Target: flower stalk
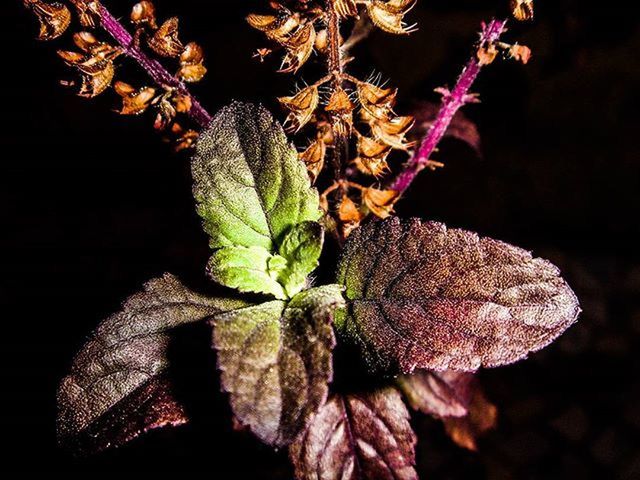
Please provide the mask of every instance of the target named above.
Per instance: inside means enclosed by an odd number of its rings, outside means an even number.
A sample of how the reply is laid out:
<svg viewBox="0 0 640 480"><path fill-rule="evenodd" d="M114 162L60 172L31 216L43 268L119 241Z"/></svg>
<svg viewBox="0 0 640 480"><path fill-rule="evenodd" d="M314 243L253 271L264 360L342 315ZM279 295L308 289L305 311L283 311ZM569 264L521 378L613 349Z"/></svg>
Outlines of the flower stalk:
<svg viewBox="0 0 640 480"><path fill-rule="evenodd" d="M147 55L142 49L137 46L132 36L127 30L109 11L104 5L100 5L99 16L101 26L118 44L123 50L125 55L135 61L148 75L158 86L174 90L180 94L188 96L191 100L191 107L187 114L199 127L204 128L209 124L212 118L209 113L189 91L184 83L171 74L164 68L160 62Z"/></svg>
<svg viewBox="0 0 640 480"><path fill-rule="evenodd" d="M408 189L417 176L428 164L430 157L445 134L456 112L467 103L477 102L477 98L469 93L471 87L475 81L484 63L475 54L467 63L463 69L453 90L441 89L436 90L443 95L442 104L435 121L422 141L419 147L400 172L390 184L388 188L402 194ZM505 30L507 19L493 19L488 25L484 26L479 44L480 49L486 46L495 44Z"/></svg>

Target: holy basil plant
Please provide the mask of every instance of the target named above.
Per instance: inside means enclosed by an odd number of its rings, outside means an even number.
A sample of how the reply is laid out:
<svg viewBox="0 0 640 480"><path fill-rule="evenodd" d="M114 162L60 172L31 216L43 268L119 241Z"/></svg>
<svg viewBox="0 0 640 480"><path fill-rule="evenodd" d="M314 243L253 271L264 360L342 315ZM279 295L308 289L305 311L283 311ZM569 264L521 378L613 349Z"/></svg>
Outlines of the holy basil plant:
<svg viewBox="0 0 640 480"><path fill-rule="evenodd" d="M227 393L235 420L272 447L289 447L297 479L416 479L414 447L416 440L402 396L414 408L443 419L450 434L458 443L473 447L473 436L495 420L495 409L481 393L472 373L481 367L492 367L514 362L549 344L576 320L579 310L576 298L553 265L519 248L437 223L394 218L366 223L352 232L342 252L334 284L315 286L311 275L318 265L323 245L323 228L318 194L281 127L263 107L236 102L221 110L201 135L192 159L195 201L213 252L206 271L225 293L215 296L193 292L169 273L148 283L143 290L126 301L122 310L103 322L74 360L70 373L62 380L58 394L58 430L60 442L80 452L91 452L121 445L154 428L179 425L188 421L188 411L175 395L170 347L177 329L198 322L211 325L222 389ZM329 390L334 368L332 357L337 335L340 341L354 345L370 371L386 381L375 388Z"/></svg>

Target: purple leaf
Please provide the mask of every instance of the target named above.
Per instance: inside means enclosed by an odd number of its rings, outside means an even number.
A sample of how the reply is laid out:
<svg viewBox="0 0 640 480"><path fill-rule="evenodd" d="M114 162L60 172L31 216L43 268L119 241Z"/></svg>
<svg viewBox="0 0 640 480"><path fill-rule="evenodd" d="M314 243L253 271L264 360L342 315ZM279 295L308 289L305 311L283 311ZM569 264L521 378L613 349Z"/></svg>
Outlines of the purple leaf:
<svg viewBox="0 0 640 480"><path fill-rule="evenodd" d="M416 438L408 420L409 414L398 391L393 388L386 388L372 392L360 394L333 395L318 413L304 435L299 438L290 448L290 456L295 469L295 475L298 480L356 480L365 479L388 480L413 480L418 478L414 467Z"/></svg>
<svg viewBox="0 0 640 480"><path fill-rule="evenodd" d="M172 330L180 326L202 320L222 311L245 306L244 302L227 298L209 298L190 291L170 274L146 283L144 291L128 298L121 311L102 322L73 362L70 373L62 380L58 392L58 432L60 443L83 454L119 446L154 428L184 424L188 420L184 410L172 394L172 384L167 373L169 362L167 356Z"/></svg>
<svg viewBox="0 0 640 480"><path fill-rule="evenodd" d="M476 450L476 438L496 425L497 415L497 409L486 397L476 376L472 373L451 371L438 372L423 370L418 370L412 374L400 376L397 381L399 387L412 407L417 410L441 419L445 426L447 433L455 443L464 448Z"/></svg>
<svg viewBox="0 0 640 480"><path fill-rule="evenodd" d="M449 229L438 223L390 218L383 221L370 223L354 231L348 239L339 267L338 281L346 286L347 308L335 315L338 330L361 346L365 360L374 369L398 369L403 373L410 373L415 369L474 371L481 366L492 367L515 362L548 345L576 321L580 309L575 295L559 274L559 270L546 260L534 258L525 250L463 230Z"/></svg>
<svg viewBox="0 0 640 480"><path fill-rule="evenodd" d="M231 408L238 423L247 426L265 443L279 447L290 444L305 429L312 417L326 400L328 392L328 384L332 378L332 352L335 340L332 324L335 307L344 305L340 286L330 285L303 291L292 298L290 302L274 301L220 315L214 318L214 345L218 353L218 361L223 389L230 393Z"/></svg>
<svg viewBox="0 0 640 480"><path fill-rule="evenodd" d="M397 380L399 387L413 408L427 414L437 417L462 417L467 415L469 406L475 385L474 374L466 372L448 371L440 372L424 370L418 370L412 374L400 376Z"/></svg>
<svg viewBox="0 0 640 480"><path fill-rule="evenodd" d="M444 137L450 137L462 141L471 147L480 158L482 155L482 144L480 134L475 123L468 118L463 112L458 111L454 116L445 133ZM417 121L411 132L410 140L420 141L427 133L435 121L440 110L441 106L430 102L420 102L411 112Z"/></svg>

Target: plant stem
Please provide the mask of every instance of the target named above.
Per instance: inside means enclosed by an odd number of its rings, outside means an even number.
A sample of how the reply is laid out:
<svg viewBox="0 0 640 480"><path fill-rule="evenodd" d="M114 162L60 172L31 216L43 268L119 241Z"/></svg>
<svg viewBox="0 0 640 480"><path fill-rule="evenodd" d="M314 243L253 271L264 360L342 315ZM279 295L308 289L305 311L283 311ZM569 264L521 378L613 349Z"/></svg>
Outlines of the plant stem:
<svg viewBox="0 0 640 480"><path fill-rule="evenodd" d="M167 71L160 62L150 57L136 45L131 35L117 19L102 5L100 5L100 20L102 28L113 38L124 51L125 55L132 59L140 65L154 82L161 87L173 89L191 98L192 106L187 115L200 127L204 128L209 124L212 118L210 114L206 111L198 101L188 90L184 83Z"/></svg>
<svg viewBox="0 0 640 480"><path fill-rule="evenodd" d="M467 62L452 91L444 93L441 107L433 124L423 139L419 147L411 158L405 165L403 169L389 185L388 188L403 193L407 190L418 174L426 165L429 159L446 132L455 114L463 105L472 101L473 97L469 95L469 90L476 79L482 67L474 53L473 57ZM484 27L479 44L481 46L496 42L504 31L507 20L494 20Z"/></svg>
<svg viewBox="0 0 640 480"><path fill-rule="evenodd" d="M327 64L329 75L333 75L332 86L333 91L341 88L343 71L342 56L340 49L340 19L334 8L333 0L326 0L327 23L328 39ZM343 175L343 159L346 155L347 143L347 139L335 126L339 120L332 118L334 138L333 162L334 176L335 181L341 180Z"/></svg>

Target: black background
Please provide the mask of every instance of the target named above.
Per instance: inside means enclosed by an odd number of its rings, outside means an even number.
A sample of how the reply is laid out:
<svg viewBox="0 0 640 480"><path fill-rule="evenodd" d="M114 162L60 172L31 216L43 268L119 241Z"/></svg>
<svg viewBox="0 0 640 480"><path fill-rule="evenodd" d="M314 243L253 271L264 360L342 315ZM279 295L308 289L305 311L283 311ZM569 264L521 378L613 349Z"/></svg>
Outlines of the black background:
<svg viewBox="0 0 640 480"><path fill-rule="evenodd" d="M400 215L419 215L515 243L557 263L580 298L584 311L580 322L551 347L514 366L481 372L488 394L500 409L500 425L481 441L478 455L450 445L439 424L416 414L412 423L419 434L418 465L423 478L557 479L640 478L640 410L638 354L640 327L639 184L640 30L636 14L611 1L608 7L591 7L579 0L538 1L536 23L516 26L506 36L532 46L535 57L527 67L506 61L486 68L475 88L484 103L465 109L482 133L484 158L480 160L465 145L445 140L437 158L446 162L444 171L423 174L398 209ZM192 281L202 280L208 249L193 208L187 157L173 154L152 130L150 117L120 118L111 111L118 104L112 91L93 101L82 100L57 84L72 73L55 57L55 49L68 46L69 38L48 44L35 41L36 24L17 0L0 5L2 64L0 76L0 226L2 326L2 388L3 470L200 470L215 478L290 478L285 454L262 446L250 436L232 432L224 397L217 395L217 375L204 376L202 389L211 400L207 415L190 427L152 434L124 449L88 459L73 459L55 447L55 386L91 329L146 280L169 271ZM396 85L405 104L417 99L437 100L432 88L452 83L469 52L480 21L505 10L506 1L423 1L410 16L420 24L420 31L405 39L377 33L356 51L355 73L380 71ZM183 39L198 41L205 47L210 74L193 91L212 112L234 98L268 102L292 90L292 78L274 73L274 63L260 64L249 57L264 40L243 23L244 15L266 1L156 1L160 16L180 15ZM134 65L124 64L119 78L133 82L140 78ZM106 1L119 16L128 13L130 1Z"/></svg>

